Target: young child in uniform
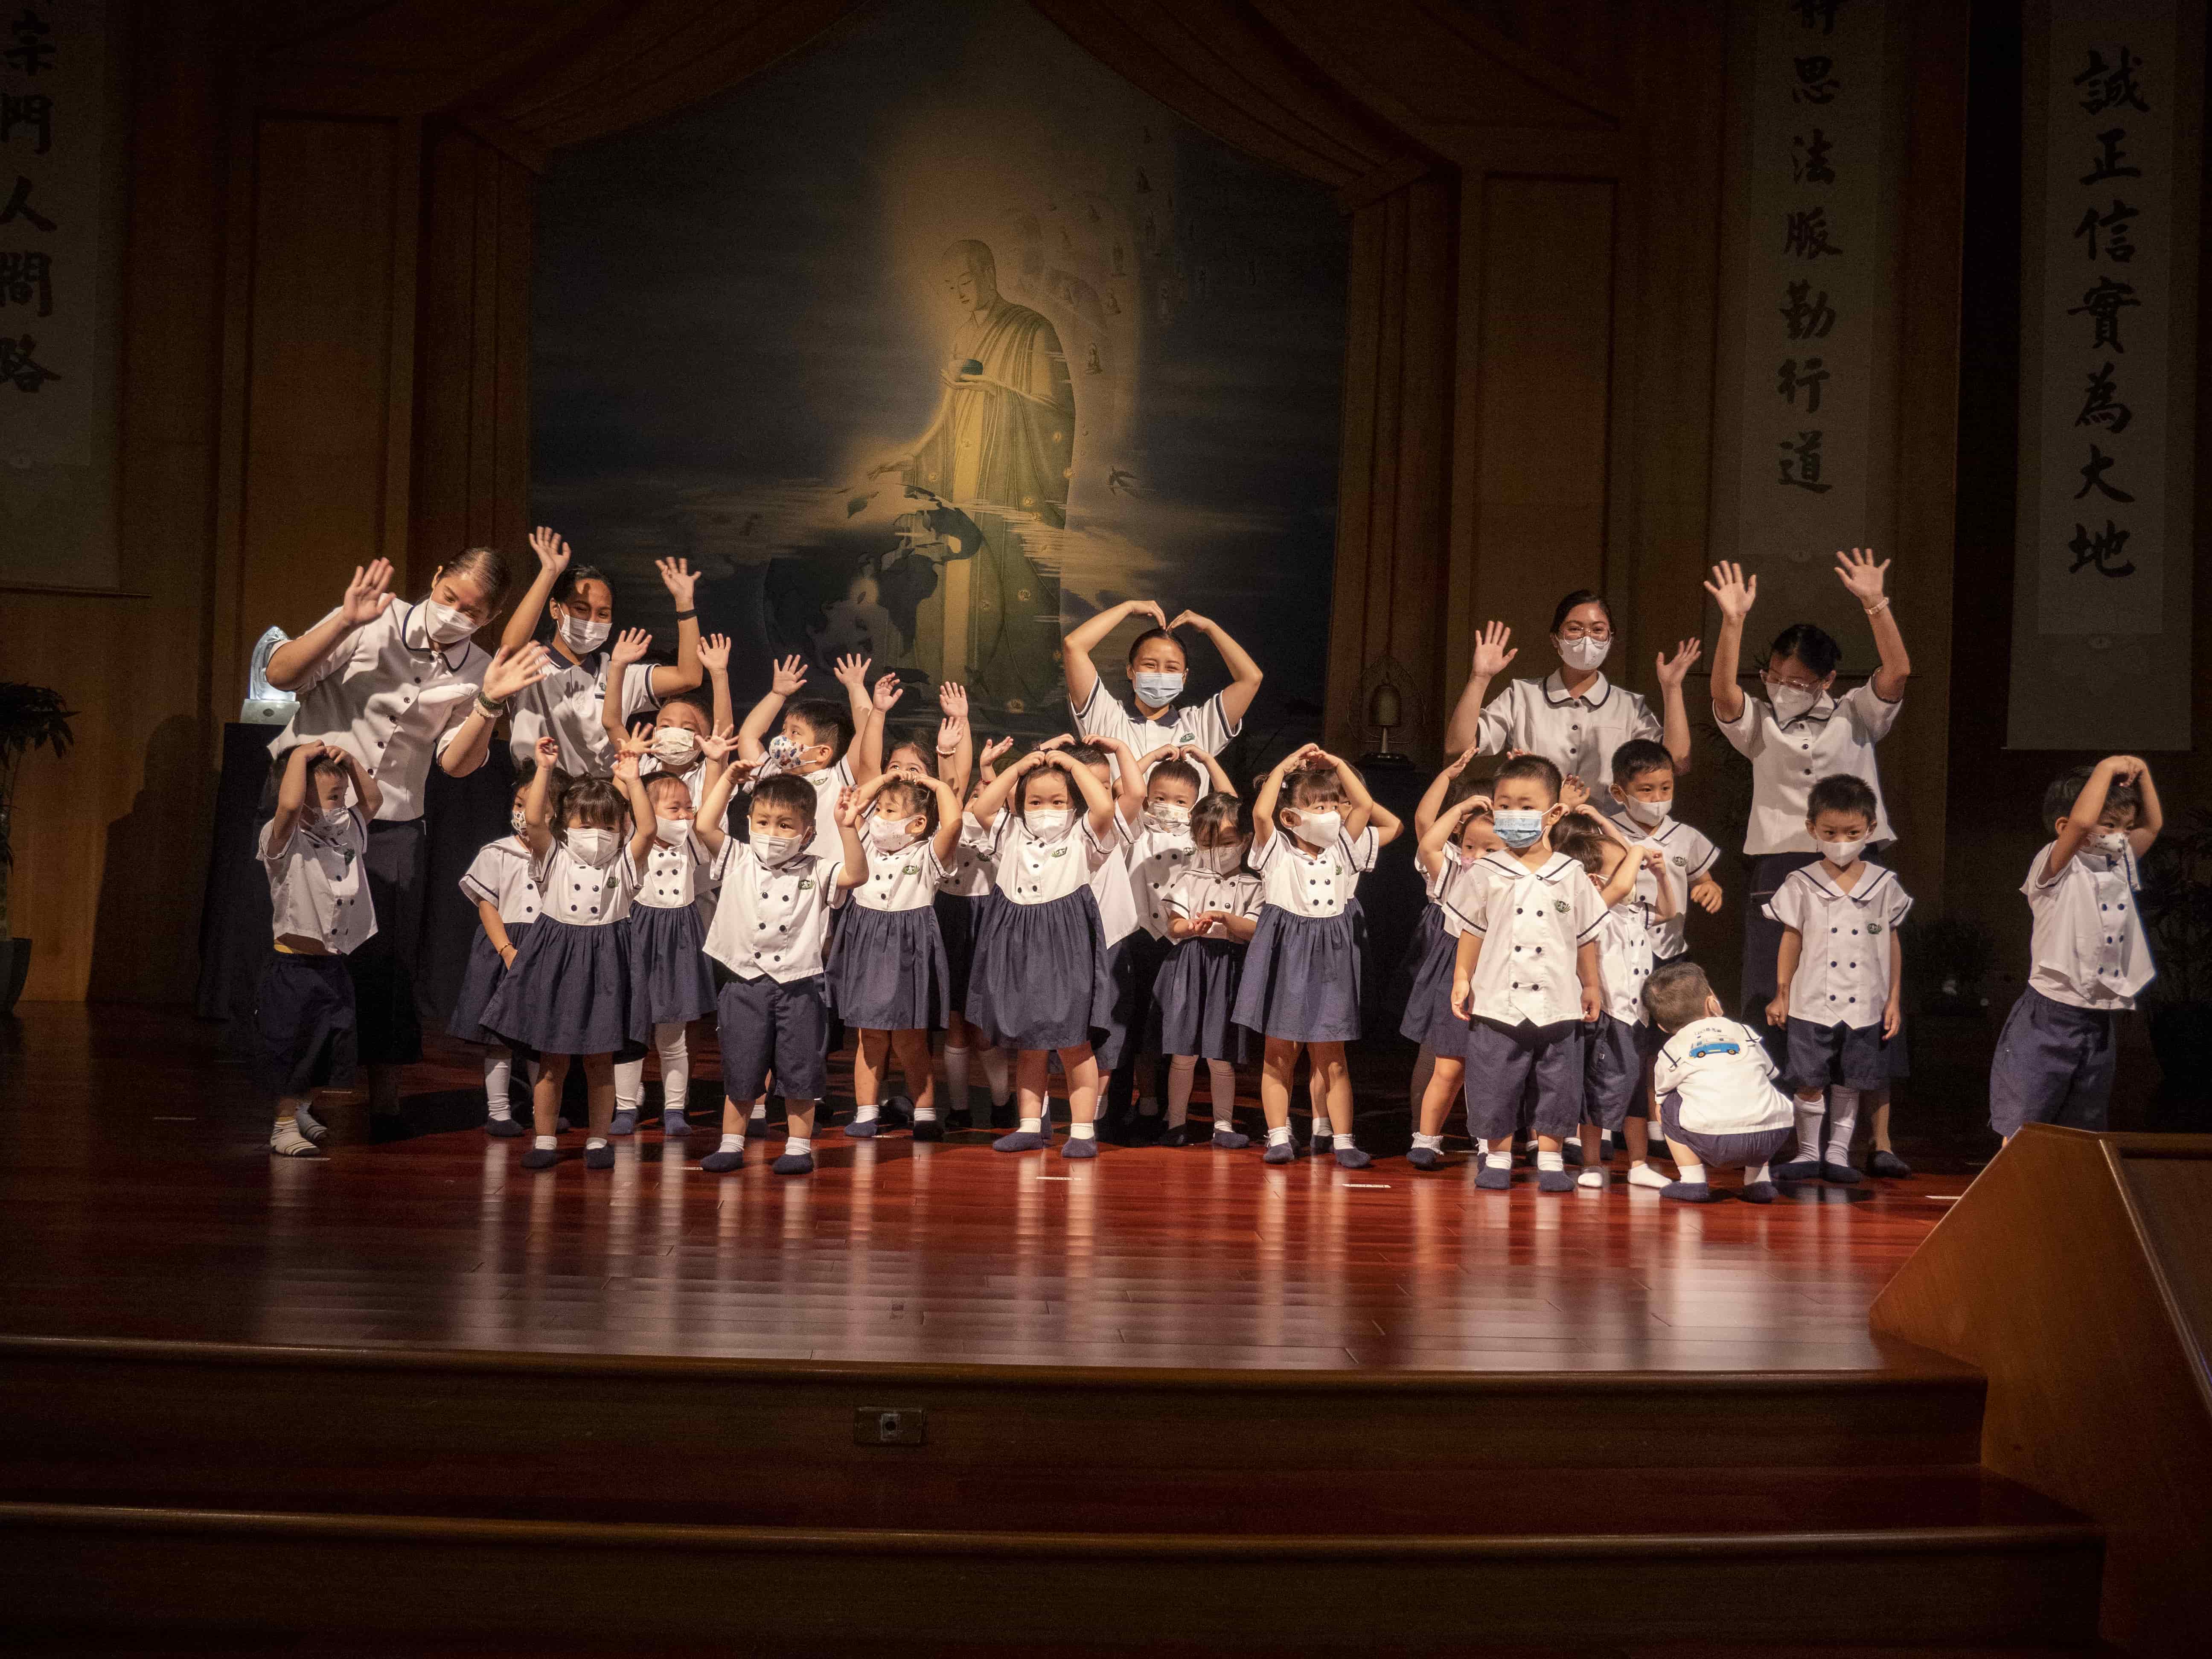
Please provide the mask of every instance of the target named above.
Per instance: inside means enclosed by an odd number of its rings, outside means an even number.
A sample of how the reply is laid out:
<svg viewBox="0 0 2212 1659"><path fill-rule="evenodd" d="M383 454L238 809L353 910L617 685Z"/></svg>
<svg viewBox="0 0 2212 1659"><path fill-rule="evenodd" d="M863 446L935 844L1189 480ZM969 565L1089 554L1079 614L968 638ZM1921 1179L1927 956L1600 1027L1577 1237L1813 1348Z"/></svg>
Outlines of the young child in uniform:
<svg viewBox="0 0 2212 1659"><path fill-rule="evenodd" d="M975 945L966 1015L988 1041L1017 1049L1018 1127L993 1143L995 1150L1012 1153L1050 1145L1047 1111L1048 1059L1057 1054L1068 1090L1072 1132L1060 1153L1069 1158L1095 1158L1098 1072L1092 1045L1108 1015L1111 993L1106 973L1104 933L1092 879L1108 863L1113 847L1114 799L1095 769L1066 746L1035 749L978 793L967 814L979 828L996 827L990 853L996 863L998 898L986 912Z"/></svg>
<svg viewBox="0 0 2212 1659"><path fill-rule="evenodd" d="M1443 896L1480 858L1503 847L1492 829L1492 801L1470 787L1433 816L1421 837L1417 855L1429 896L1416 940L1419 951L1400 1033L1419 1045L1427 1064L1408 1161L1415 1169L1433 1170L1443 1165L1443 1132L1454 1101L1464 1085L1465 1024L1451 1010L1451 987L1462 924ZM1471 750L1455 765L1462 767L1474 756Z"/></svg>
<svg viewBox="0 0 2212 1659"><path fill-rule="evenodd" d="M970 1127L968 1105L971 1063L979 1052L992 1107L991 1127L1013 1128L1012 1097L1014 1054L987 1040L967 1018L966 1009L976 940L984 915L996 896L996 864L992 850L998 839L998 825L980 826L963 811L954 857L934 904L948 959L950 1002L944 1049L948 1097L944 1120L949 1127ZM1012 750L1012 739L1002 737L988 744L978 757L979 783L986 786L994 779L994 763ZM964 804L970 795L963 787L959 792Z"/></svg>
<svg viewBox="0 0 2212 1659"><path fill-rule="evenodd" d="M775 664L770 690L749 711L738 732L738 757L756 769L755 781L778 775L801 777L816 793L809 851L814 857L842 860L842 840L836 823L836 810L842 791L859 781L855 768L860 737L873 715L873 704L864 683L868 661L856 658L842 659L836 674L849 693L847 705L823 699L811 699L785 705L805 686L805 669L795 655ZM767 735L781 713L781 723L775 738Z"/></svg>
<svg viewBox="0 0 2212 1659"><path fill-rule="evenodd" d="M945 1024L951 972L933 902L960 834L961 805L951 785L915 765L902 765L861 785L838 816L847 869L860 862L866 878L854 888L828 963L832 1006L860 1038L853 1070L856 1114L844 1129L849 1138L872 1139L880 1128L883 1079L894 1050L908 1082L915 1139L939 1140L944 1133L936 1108L928 1032Z"/></svg>
<svg viewBox="0 0 2212 1659"><path fill-rule="evenodd" d="M1597 1020L1605 1006L1597 936L1606 913L1582 863L1557 851L1551 837L1564 814L1559 769L1541 756L1521 755L1504 762L1492 778L1493 829L1504 848L1485 855L1445 897L1462 927L1454 967L1452 1008L1468 1024L1464 1056L1469 1130L1483 1148L1476 1186L1497 1191L1511 1185L1511 1139L1524 1092L1533 1081L1539 1191L1563 1194L1575 1186L1565 1169L1563 1139L1583 1115L1583 1022Z"/></svg>
<svg viewBox="0 0 2212 1659"><path fill-rule="evenodd" d="M2027 1124L2038 1121L2099 1132L2106 1128L2113 1077L2118 1019L2156 975L2138 909L2136 864L2162 830L2162 812L2148 766L2138 757L2118 754L2053 781L2044 797L2043 817L2055 838L2039 851L2021 889L2033 914L2032 964L2028 981L2006 1019L1992 1062L1990 1090L1991 1128L2007 1142Z"/></svg>
<svg viewBox="0 0 2212 1659"><path fill-rule="evenodd" d="M550 734L538 740L538 769L525 796L525 833L530 843L544 909L483 1011L483 1028L537 1051L541 1060L533 1093L534 1146L520 1160L524 1169L550 1169L558 1160L559 1107L572 1058L580 1058L586 1080L588 1117L584 1164L587 1170L612 1168L615 1155L607 1138L614 1108L613 1063L617 1054L637 1047L647 1023L645 981L637 960L635 937L623 924L638 888L639 867L655 836L653 815L630 756L617 759L613 781L592 777L573 781L554 807L550 776L562 751Z"/></svg>
<svg viewBox="0 0 2212 1659"><path fill-rule="evenodd" d="M736 722L728 672L730 649L729 636L716 635L700 641L696 658L709 679L711 691L690 690L672 695L661 702L650 723L641 720L624 732L620 707L611 699L602 703L603 724L608 739L617 753L627 748L638 753L641 778L665 773L682 779L694 803L702 799L707 784L703 740L713 732L729 731ZM651 644L651 636L643 629L634 629L619 635L611 652L611 673L625 675Z"/></svg>
<svg viewBox="0 0 2212 1659"><path fill-rule="evenodd" d="M1583 862L1607 910L1598 934L1600 969L1607 1006L1594 1027L1586 1029L1582 1144L1585 1155L1577 1185L1601 1189L1608 1181L1609 1141L1616 1132L1626 1133L1632 1183L1650 1186L1666 1184L1648 1164L1649 1133L1645 1116L1631 1109L1641 1091L1648 1059L1656 1048L1642 992L1653 970L1653 929L1672 902L1662 874L1665 854L1650 843L1634 843L1593 809L1583 808L1563 819L1563 830L1576 832L1571 844L1562 839L1560 848Z"/></svg>
<svg viewBox="0 0 2212 1659"><path fill-rule="evenodd" d="M690 1074L687 1029L690 1022L714 1015L718 1000L704 950L705 927L699 900L711 890L708 856L695 830L694 797L680 773L659 772L641 779L653 833L640 861L639 883L625 925L633 935L653 1047L659 1057L663 1098L661 1126L665 1135L686 1133ZM634 1133L642 1107L643 1059L616 1062L616 1111L609 1130L617 1135ZM641 774L645 757L631 757Z"/></svg>
<svg viewBox="0 0 2212 1659"><path fill-rule="evenodd" d="M274 951L260 978L255 1012L263 1081L276 1100L270 1149L276 1157L316 1157L327 1132L310 1110L316 1089L352 1085L356 1056L355 997L344 957L375 933L376 921L364 866L368 826L382 800L375 781L350 753L336 744L304 742L283 752L273 763L277 780L276 811L262 833L259 853L272 897ZM356 804L345 804L349 787Z"/></svg>
<svg viewBox="0 0 2212 1659"><path fill-rule="evenodd" d="M526 1132L512 1114L511 1088L515 1053L502 1037L482 1026L482 1014L544 908L526 831L525 798L538 769L535 758L526 763L514 793L511 811L512 834L485 844L459 881L461 890L476 905L480 922L447 1028L450 1035L464 1042L484 1046L483 1074L488 1110L486 1133L495 1138L515 1138ZM520 1056L527 1066L533 1058L526 1051Z"/></svg>
<svg viewBox="0 0 2212 1659"><path fill-rule="evenodd" d="M1288 1113L1297 1054L1307 1049L1325 1089L1332 1146L1340 1168L1364 1168L1372 1159L1355 1144L1352 1093L1344 1046L1359 1036L1361 951L1351 905L1358 876L1373 868L1379 848L1396 837L1401 822L1374 800L1354 769L1315 745L1309 744L1279 762L1262 783L1253 805L1254 846L1249 862L1264 884L1262 908L1247 955L1232 1018L1264 1038L1261 1092L1268 1133L1265 1162L1281 1164L1296 1159Z"/></svg>
<svg viewBox="0 0 2212 1659"><path fill-rule="evenodd" d="M1767 1008L1768 1023L1787 1031L1786 1073L1795 1090L1799 1156L1774 1172L1781 1177L1852 1184L1863 1179L1850 1158L1859 1107L1885 1103L1891 1079L1899 1073L1889 1047L1901 1024L1902 951L1894 932L1912 905L1892 870L1865 862L1861 854L1877 820L1875 792L1854 774L1836 774L1817 780L1808 795L1807 828L1820 851L1821 863L1792 870L1768 904L1769 913L1784 928L1777 963L1778 991ZM1820 1139L1824 1091L1828 1102L1826 1149Z"/></svg>
<svg viewBox="0 0 2212 1659"><path fill-rule="evenodd" d="M1236 1065L1250 1058L1250 1033L1232 1019L1247 949L1256 927L1261 901L1261 879L1245 866L1251 836L1242 803L1231 789L1218 789L1197 802L1191 813L1192 855L1174 872L1164 896L1170 950L1154 982L1151 1042L1170 1059L1165 1125L1158 1144L1180 1147L1195 1143L1187 1119L1198 1062L1207 1066L1212 1111L1212 1146L1227 1151L1249 1146L1249 1138L1235 1129Z"/></svg>
<svg viewBox="0 0 2212 1659"><path fill-rule="evenodd" d="M1662 1122L1680 1177L1662 1188L1662 1196L1688 1202L1711 1202L1717 1196L1708 1180L1708 1167L1738 1166L1744 1172L1740 1197L1753 1203L1771 1203L1777 1194L1770 1164L1792 1144L1792 1103L1774 1086L1775 1066L1756 1030L1726 1017L1702 969L1692 963L1679 962L1655 969L1644 991L1649 1012L1666 1037L1655 1060L1655 1085L1660 1092Z"/></svg>
<svg viewBox="0 0 2212 1659"><path fill-rule="evenodd" d="M722 1174L741 1168L750 1115L773 1077L785 1101L787 1138L784 1152L770 1166L775 1174L808 1174L815 1169L811 1148L816 1109L825 1086L830 1037L830 1000L825 968L832 915L867 872L842 848L835 858L815 853L817 790L806 774L775 773L754 784L747 810L748 839L740 841L720 829L738 768L732 767L710 784L694 830L710 858L719 896L705 951L732 971L719 996L717 1027L722 1057L725 1097L720 1145L701 1163L706 1171ZM726 759L729 747L719 735L707 740L709 760Z"/></svg>

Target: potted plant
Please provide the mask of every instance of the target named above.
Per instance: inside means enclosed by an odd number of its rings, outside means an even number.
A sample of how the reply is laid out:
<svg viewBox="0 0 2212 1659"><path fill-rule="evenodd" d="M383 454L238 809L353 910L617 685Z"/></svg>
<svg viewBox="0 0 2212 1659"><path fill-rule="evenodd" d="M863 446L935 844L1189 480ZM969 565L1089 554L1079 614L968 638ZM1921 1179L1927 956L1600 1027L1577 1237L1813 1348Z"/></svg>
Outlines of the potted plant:
<svg viewBox="0 0 2212 1659"><path fill-rule="evenodd" d="M2139 903L2158 973L2145 994L2151 1042L2172 1096L2197 1102L2212 1098L2212 810L2199 808L2167 830L2142 863Z"/></svg>
<svg viewBox="0 0 2212 1659"><path fill-rule="evenodd" d="M30 965L31 941L13 935L9 906L9 881L12 870L12 810L15 786L24 757L39 748L48 748L58 757L66 754L74 739L70 723L76 712L65 708L58 693L50 689L17 683L0 683L0 1014L11 1012L25 983Z"/></svg>

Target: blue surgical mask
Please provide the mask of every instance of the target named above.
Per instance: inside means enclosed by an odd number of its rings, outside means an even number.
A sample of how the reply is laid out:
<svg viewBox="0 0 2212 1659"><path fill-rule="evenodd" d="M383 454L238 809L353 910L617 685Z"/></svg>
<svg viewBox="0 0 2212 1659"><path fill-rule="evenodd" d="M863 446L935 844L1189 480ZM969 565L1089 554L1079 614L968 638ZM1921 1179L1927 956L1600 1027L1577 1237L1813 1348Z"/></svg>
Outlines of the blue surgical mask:
<svg viewBox="0 0 2212 1659"><path fill-rule="evenodd" d="M1187 677L1182 673L1138 672L1132 676L1135 693L1139 701L1148 707L1164 708L1173 703L1182 694Z"/></svg>
<svg viewBox="0 0 2212 1659"><path fill-rule="evenodd" d="M1516 809L1499 809L1493 815L1493 828L1499 839L1509 848L1519 848L1534 845L1544 832L1544 813L1536 810Z"/></svg>

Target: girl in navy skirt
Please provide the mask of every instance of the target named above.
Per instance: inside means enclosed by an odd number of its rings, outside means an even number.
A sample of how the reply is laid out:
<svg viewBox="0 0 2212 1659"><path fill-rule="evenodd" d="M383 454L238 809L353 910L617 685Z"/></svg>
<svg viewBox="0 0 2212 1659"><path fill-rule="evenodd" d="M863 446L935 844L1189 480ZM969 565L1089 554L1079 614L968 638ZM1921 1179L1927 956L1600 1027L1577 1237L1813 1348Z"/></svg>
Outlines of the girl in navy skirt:
<svg viewBox="0 0 2212 1659"><path fill-rule="evenodd" d="M707 855L694 830L695 805L690 787L678 774L659 773L641 779L651 814L647 823L653 833L640 864L638 888L624 927L633 934L653 1045L659 1057L663 1097L661 1126L665 1134L685 1134L690 1077L687 1026L694 1020L714 1015L717 994L704 951L705 926L698 900L711 887ZM617 1107L609 1133L618 1135L634 1133L642 1104L642 1059L616 1065ZM631 757L642 770L643 756Z"/></svg>
<svg viewBox="0 0 2212 1659"><path fill-rule="evenodd" d="M1419 840L1417 855L1429 899L1416 939L1417 958L1400 1033L1419 1046L1430 1062L1408 1160L1417 1169L1434 1169L1443 1164L1443 1128L1463 1084L1465 1024L1451 1012L1450 993L1461 924L1444 902L1444 895L1483 854L1503 845L1494 832L1492 805L1487 795L1469 792L1437 815Z"/></svg>
<svg viewBox="0 0 2212 1659"><path fill-rule="evenodd" d="M1091 1045L1106 1017L1112 991L1106 975L1103 931L1091 878L1108 863L1113 847L1114 798L1091 768L1061 748L1042 748L1030 753L976 794L968 815L980 829L997 825L990 853L997 862L996 894L979 931L969 992L967 1017L991 1041L1016 1048L1019 1127L993 1144L997 1151L1018 1152L1050 1145L1044 1114L1048 1054L1058 1053L1068 1091L1072 1127L1064 1158L1094 1158L1099 1073Z"/></svg>
<svg viewBox="0 0 2212 1659"><path fill-rule="evenodd" d="M515 1051L482 1024L483 1012L534 925L543 905L526 829L525 796L538 767L534 759L526 762L510 805L512 833L483 847L458 884L475 904L481 921L447 1028L450 1036L485 1048L483 1066L488 1112L486 1133L497 1138L516 1138L525 1132L512 1113L511 1090ZM556 796L563 781L556 772L552 786ZM528 1064L532 1058L526 1051L520 1056Z"/></svg>
<svg viewBox="0 0 2212 1659"><path fill-rule="evenodd" d="M976 823L963 812L954 856L934 904L949 964L951 1002L944 1050L948 1095L945 1121L951 1127L969 1127L969 1064L979 1052L993 1109L992 1127L1012 1128L1012 1083L1014 1054L987 1040L965 1016L975 949L984 915L995 899L997 823L987 827ZM1012 739L1001 737L983 748L979 761L981 783L988 785L995 777L992 764L1012 750Z"/></svg>
<svg viewBox="0 0 2212 1659"><path fill-rule="evenodd" d="M962 807L951 786L908 763L863 785L837 814L848 866L865 868L866 878L854 888L831 948L828 968L832 1005L839 1017L859 1034L853 1073L856 1113L844 1131L851 1138L872 1138L880 1125L882 1082L894 1051L910 1091L913 1133L916 1140L940 1140L928 1033L946 1023L950 972L933 902L960 833Z"/></svg>
<svg viewBox="0 0 2212 1659"><path fill-rule="evenodd" d="M1262 783L1254 805L1255 845L1252 865L1263 881L1263 908L1244 966L1233 1018L1265 1038L1261 1091L1268 1129L1267 1163L1289 1163L1296 1158L1289 1125L1290 1094L1298 1053L1307 1048L1324 1080L1334 1151L1340 1168L1364 1168L1371 1160L1352 1139L1352 1102L1343 1046L1359 1036L1361 963L1355 920L1348 912L1358 874L1373 868L1379 848L1397 836L1401 822L1375 801L1352 767L1310 744L1280 762Z"/></svg>
<svg viewBox="0 0 2212 1659"><path fill-rule="evenodd" d="M1154 981L1151 1046L1170 1057L1166 1121L1159 1145L1179 1146L1194 1143L1187 1115L1199 1059L1206 1060L1212 1109L1212 1146L1226 1151L1249 1146L1249 1138L1234 1129L1235 1065L1250 1059L1251 1034L1232 1019L1246 952L1257 925L1261 890L1261 878L1245 867L1251 833L1240 801L1233 793L1216 792L1198 801L1191 814L1192 854L1170 881L1165 899L1171 948Z"/></svg>
<svg viewBox="0 0 2212 1659"><path fill-rule="evenodd" d="M562 796L557 818L551 800L549 775L560 751L550 737L538 740L539 769L525 797L526 829L545 908L483 1012L484 1028L538 1051L542 1063L533 1093L535 1143L521 1160L524 1168L544 1169L556 1164L559 1108L571 1057L581 1057L587 1084L588 1118L586 1168L611 1169L615 1159L607 1136L614 1107L613 1062L617 1052L635 1048L648 1021L645 981L637 962L635 936L623 925L639 885L639 867L655 836L653 814L638 779L636 759L625 755L616 763L615 778L578 780Z"/></svg>

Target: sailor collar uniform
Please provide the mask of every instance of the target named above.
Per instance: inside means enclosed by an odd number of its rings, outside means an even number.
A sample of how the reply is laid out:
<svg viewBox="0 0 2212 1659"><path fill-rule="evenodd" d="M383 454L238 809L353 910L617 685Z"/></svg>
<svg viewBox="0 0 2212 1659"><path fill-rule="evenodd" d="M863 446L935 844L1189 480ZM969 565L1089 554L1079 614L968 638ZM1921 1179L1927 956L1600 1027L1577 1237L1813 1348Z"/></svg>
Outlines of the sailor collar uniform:
<svg viewBox="0 0 2212 1659"><path fill-rule="evenodd" d="M1798 963L1790 988L1789 1017L1824 1029L1840 1024L1856 1029L1881 1024L1888 999L1893 933L1913 904L1891 869L1869 863L1850 892L1839 888L1825 863L1793 870L1765 908L1768 915L1802 936Z"/></svg>
<svg viewBox="0 0 2212 1659"><path fill-rule="evenodd" d="M465 895L473 901L494 903L503 923L512 924L535 921L543 908L541 891L535 876L535 863L526 842L512 835L487 844L478 853L459 884Z"/></svg>
<svg viewBox="0 0 2212 1659"><path fill-rule="evenodd" d="M1526 1023L1540 1028L1581 1019L1581 987L1577 962L1579 946L1595 939L1607 914L1582 863L1557 853L1534 871L1508 853L1493 850L1471 866L1467 881L1447 892L1446 905L1456 913L1463 928L1484 939L1469 989L1471 1014L1510 1028Z"/></svg>

